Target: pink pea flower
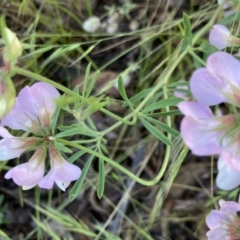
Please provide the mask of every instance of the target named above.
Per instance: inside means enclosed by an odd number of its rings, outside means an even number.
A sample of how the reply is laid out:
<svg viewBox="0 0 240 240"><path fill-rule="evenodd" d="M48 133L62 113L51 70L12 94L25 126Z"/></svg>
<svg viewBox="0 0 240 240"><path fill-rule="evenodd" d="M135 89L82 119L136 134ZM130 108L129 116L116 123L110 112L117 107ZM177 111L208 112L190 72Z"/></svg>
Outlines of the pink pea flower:
<svg viewBox="0 0 240 240"><path fill-rule="evenodd" d="M41 145L43 146L39 147L31 158L28 163L24 163L17 166L8 171L5 175L6 180L7 179L11 179L12 178L15 183L20 186L22 186L23 190L27 190L37 185L39 181L43 178L44 174L45 161L47 150L45 145Z"/></svg>
<svg viewBox="0 0 240 240"><path fill-rule="evenodd" d="M69 185L71 181L75 181L76 180L80 177L81 173L81 172L80 168L68 162L63 158L61 154L56 148L50 147L49 152L51 167L51 169L45 177L39 181L38 186L41 188L50 189L53 187L54 181L60 189L64 191L66 190L66 189Z"/></svg>
<svg viewBox="0 0 240 240"><path fill-rule="evenodd" d="M227 47L231 47L238 46L240 45L240 39L232 35L231 34L228 28L222 25L214 25L212 30L210 32L209 36L209 40L210 44L214 46L219 50L221 50Z"/></svg>
<svg viewBox="0 0 240 240"><path fill-rule="evenodd" d="M0 126L0 136L4 139L0 140L0 161L8 160L11 159L19 157L23 152L29 148L29 145L35 145L39 143L41 141L37 138L32 137L30 138L21 138L15 137L8 132L7 129L4 128Z"/></svg>
<svg viewBox="0 0 240 240"><path fill-rule="evenodd" d="M221 50L227 47L228 47L232 46L231 41L231 36L230 32L228 28L222 25L214 25L211 31L210 30L209 39L210 44L214 46L219 50Z"/></svg>
<svg viewBox="0 0 240 240"><path fill-rule="evenodd" d="M185 101L178 104L179 109L185 116L181 123L181 131L182 137L185 143L192 151L194 155L203 156L220 155L218 162L218 173L216 183L219 188L225 190L230 190L236 188L240 183L240 155L239 151L240 147L240 131L236 130L238 125L238 120L234 115L218 116L214 116L210 108L198 102L189 102Z"/></svg>
<svg viewBox="0 0 240 240"><path fill-rule="evenodd" d="M190 89L195 99L199 102L205 105L210 106L216 105L225 102L240 106L240 62L234 57L232 55L225 52L216 52L209 56L206 64L206 68L201 68L196 70L193 74L190 80Z"/></svg>
<svg viewBox="0 0 240 240"><path fill-rule="evenodd" d="M206 223L210 229L207 233L208 240L235 240L240 239L240 204L232 201L227 201L221 200L219 201L220 209L218 210L212 210L209 214L206 219Z"/></svg>
<svg viewBox="0 0 240 240"><path fill-rule="evenodd" d="M22 130L34 133L38 133L43 130L40 130L49 127L51 123L51 118L56 108L55 100L60 97L59 92L52 86L46 83L40 82L32 85L31 87L27 86L21 90L16 100L16 106L1 120L1 125L9 127L13 129Z"/></svg>

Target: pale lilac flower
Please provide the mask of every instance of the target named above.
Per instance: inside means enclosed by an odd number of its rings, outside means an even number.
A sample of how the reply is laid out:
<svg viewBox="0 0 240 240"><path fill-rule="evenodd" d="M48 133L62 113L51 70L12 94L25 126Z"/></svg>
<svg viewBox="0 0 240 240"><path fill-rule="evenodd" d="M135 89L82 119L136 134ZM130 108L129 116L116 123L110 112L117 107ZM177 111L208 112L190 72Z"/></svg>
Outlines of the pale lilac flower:
<svg viewBox="0 0 240 240"><path fill-rule="evenodd" d="M207 59L206 68L201 68L196 70L193 74L190 80L190 89L195 99L199 102L205 105L210 106L219 104L225 102L240 106L240 62L230 54L223 52L215 52Z"/></svg>
<svg viewBox="0 0 240 240"><path fill-rule="evenodd" d="M209 39L210 44L214 46L218 49L221 50L227 47L228 47L232 46L231 41L231 36L230 32L228 28L222 25L214 25L211 31L210 30Z"/></svg>
<svg viewBox="0 0 240 240"><path fill-rule="evenodd" d="M29 162L21 164L13 168L6 173L5 176L6 179L10 179L12 178L14 182L18 185L23 187L24 190L27 190L37 185L39 181L43 178L44 174L44 170L46 154L47 153L46 146L42 145L43 146L39 147L29 161Z"/></svg>
<svg viewBox="0 0 240 240"><path fill-rule="evenodd" d="M240 45L240 39L232 35L231 34L228 28L222 25L214 25L212 30L210 32L209 36L209 40L210 44L214 46L219 50L221 50L227 47L231 47L238 46Z"/></svg>
<svg viewBox="0 0 240 240"><path fill-rule="evenodd" d="M186 145L191 149L193 153L199 156L205 156L209 155L220 154L222 150L222 147L220 142L226 132L226 129L232 126L235 121L235 119L232 115L220 117L215 117L209 107L205 106L201 103L184 101L178 104L178 108L185 116L181 123L181 131L182 137Z"/></svg>
<svg viewBox="0 0 240 240"><path fill-rule="evenodd" d="M235 202L229 201L220 200L219 202L220 208L219 210L212 210L209 214L206 219L206 223L210 229L207 233L208 240L235 240L240 239L240 204Z"/></svg>
<svg viewBox="0 0 240 240"><path fill-rule="evenodd" d="M18 157L29 147L29 143L35 140L33 138L29 139L25 138L26 139L22 139L17 137L12 136L6 129L0 126L0 136L4 139L0 140L0 161L2 161L12 159ZM36 141L37 143L37 138Z"/></svg>
<svg viewBox="0 0 240 240"><path fill-rule="evenodd" d="M29 161L13 168L5 174L5 178L11 179L25 190L29 189L37 185L40 187L49 189L53 187L54 182L64 191L71 181L78 179L81 173L80 168L64 160L59 151L54 146L55 137L51 135L51 123L53 114L56 108L56 99L60 97L59 92L51 85L44 83L37 83L28 88L28 86L21 90L17 98L15 107L2 119L0 129L0 134L3 138L0 142L0 160L6 160L18 157L26 150L33 150L37 148L37 150ZM13 136L2 126L6 126L15 129L27 131L38 137L17 138ZM44 177L46 155L47 153L47 148L49 148L49 153L51 169L48 174Z"/></svg>
<svg viewBox="0 0 240 240"><path fill-rule="evenodd" d="M53 187L54 181L60 189L64 191L69 185L71 181L75 181L76 180L80 177L81 173L81 172L80 168L70 163L65 160L57 149L50 147L49 152L50 159L51 169L45 177L39 181L38 186L41 188L50 189Z"/></svg>
<svg viewBox="0 0 240 240"><path fill-rule="evenodd" d="M240 184L240 154L236 155L223 151L220 156L219 160L218 161L218 174L216 179L216 183L219 188L223 190L231 190L239 186Z"/></svg>
<svg viewBox="0 0 240 240"><path fill-rule="evenodd" d="M14 129L27 131L35 133L40 133L41 129L48 128L51 122L51 118L54 112L56 107L55 100L60 97L59 93L54 87L50 85L45 83L40 82L34 84L30 87L27 86L21 90L16 100L16 106L2 119L1 124L2 126L6 126Z"/></svg>
<svg viewBox="0 0 240 240"><path fill-rule="evenodd" d="M181 123L181 131L182 137L185 143L192 151L195 155L202 156L220 155L218 163L218 174L216 183L219 188L225 190L232 190L240 184L240 151L239 153L240 145L240 130L238 130L238 121L237 117L233 115L219 116L214 116L209 107L197 102L189 102L185 101L178 104L178 107L185 116Z"/></svg>

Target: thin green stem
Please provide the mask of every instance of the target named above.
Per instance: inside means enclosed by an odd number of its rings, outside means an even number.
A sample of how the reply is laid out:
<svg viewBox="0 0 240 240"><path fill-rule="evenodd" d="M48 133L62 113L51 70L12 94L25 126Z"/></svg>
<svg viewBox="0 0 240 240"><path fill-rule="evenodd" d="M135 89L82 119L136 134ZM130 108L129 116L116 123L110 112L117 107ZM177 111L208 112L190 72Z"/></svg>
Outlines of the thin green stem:
<svg viewBox="0 0 240 240"><path fill-rule="evenodd" d="M155 178L151 180L144 180L138 177L128 170L113 160L91 149L75 143L62 139L57 139L58 142L84 151L99 158L100 158L111 165L124 173L135 181L143 185L147 186L151 186L155 184L160 180L163 175L165 171L165 167L161 168L159 172ZM188 150L188 148L186 147L184 147L181 152L179 157L183 157L187 154Z"/></svg>

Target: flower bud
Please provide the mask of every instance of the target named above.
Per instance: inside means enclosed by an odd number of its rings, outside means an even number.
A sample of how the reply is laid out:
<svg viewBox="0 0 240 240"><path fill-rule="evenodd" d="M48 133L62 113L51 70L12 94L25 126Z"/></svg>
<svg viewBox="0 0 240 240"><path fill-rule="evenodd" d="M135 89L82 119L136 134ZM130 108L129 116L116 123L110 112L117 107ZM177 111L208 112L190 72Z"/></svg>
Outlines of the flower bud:
<svg viewBox="0 0 240 240"><path fill-rule="evenodd" d="M0 119L4 117L7 113L9 113L12 108L14 107L15 103L16 94L15 89L13 83L11 79L7 79L9 80L4 80L0 81Z"/></svg>
<svg viewBox="0 0 240 240"><path fill-rule="evenodd" d="M4 35L3 33L4 39L5 45L6 45L4 53L4 60L7 61L13 61L17 59L21 56L23 51L23 47L21 43L14 32L13 32L9 29L8 28L4 28Z"/></svg>

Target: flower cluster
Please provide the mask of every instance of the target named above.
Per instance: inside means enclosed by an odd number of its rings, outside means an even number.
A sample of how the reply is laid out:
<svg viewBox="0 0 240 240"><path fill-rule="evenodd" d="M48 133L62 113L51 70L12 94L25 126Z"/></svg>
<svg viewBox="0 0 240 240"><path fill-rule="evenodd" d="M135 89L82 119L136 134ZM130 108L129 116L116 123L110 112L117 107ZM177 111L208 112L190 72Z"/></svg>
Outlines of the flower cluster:
<svg viewBox="0 0 240 240"><path fill-rule="evenodd" d="M55 100L60 97L59 92L51 85L44 83L36 83L29 87L27 86L21 90L17 98L15 107L1 120L0 133L2 139L0 142L0 160L8 160L18 157L27 150L36 150L29 162L18 165L6 173L5 178L10 179L10 178L18 185L23 187L24 190L29 189L37 185L41 188L49 189L53 187L54 182L64 191L69 184L80 177L81 172L80 168L67 162L62 156L58 149L54 145L54 137L51 133L51 120L56 108ZM11 135L5 127L8 127L12 129L25 131L34 136L28 137L15 137ZM51 170L44 176L47 153L49 154Z"/></svg>
<svg viewBox="0 0 240 240"><path fill-rule="evenodd" d="M238 114L232 114L221 116L215 116L209 106L213 106L224 102L229 103L235 106L240 106L240 62L231 55L225 52L216 52L207 59L206 68L199 69L194 72L190 80L190 89L194 98L198 101L184 101L179 104L179 109L185 116L181 124L181 131L183 139L187 146L191 149L193 153L199 156L216 155L214 154L220 155L218 162L218 174L216 182L218 187L224 190L230 190L236 187L240 184L240 127L239 129L240 119Z"/></svg>
<svg viewBox="0 0 240 240"><path fill-rule="evenodd" d="M211 230L207 232L207 236L209 240L233 240L240 239L240 204L235 202L229 201L220 200L219 202L220 208L219 210L212 210L206 219L206 223L210 229Z"/></svg>

